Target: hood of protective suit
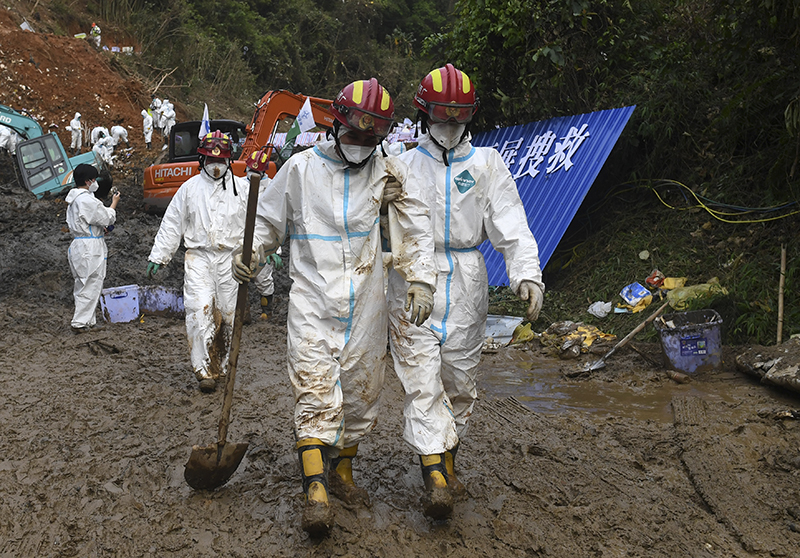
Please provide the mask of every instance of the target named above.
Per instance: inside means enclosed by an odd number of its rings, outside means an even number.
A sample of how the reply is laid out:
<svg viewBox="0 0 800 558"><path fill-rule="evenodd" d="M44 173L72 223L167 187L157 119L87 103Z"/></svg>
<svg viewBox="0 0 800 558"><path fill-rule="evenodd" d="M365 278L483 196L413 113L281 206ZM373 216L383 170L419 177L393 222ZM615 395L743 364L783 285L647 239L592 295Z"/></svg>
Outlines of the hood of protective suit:
<svg viewBox="0 0 800 558"><path fill-rule="evenodd" d="M79 119L81 118L81 114L78 112L76 112L74 116L75 119Z"/></svg>
<svg viewBox="0 0 800 558"><path fill-rule="evenodd" d="M70 204L80 195L85 192L88 192L84 188L76 186L70 189L65 198L66 204Z"/></svg>
<svg viewBox="0 0 800 558"><path fill-rule="evenodd" d="M141 116L146 117L148 116L148 114L146 110L142 110L141 112Z"/></svg>

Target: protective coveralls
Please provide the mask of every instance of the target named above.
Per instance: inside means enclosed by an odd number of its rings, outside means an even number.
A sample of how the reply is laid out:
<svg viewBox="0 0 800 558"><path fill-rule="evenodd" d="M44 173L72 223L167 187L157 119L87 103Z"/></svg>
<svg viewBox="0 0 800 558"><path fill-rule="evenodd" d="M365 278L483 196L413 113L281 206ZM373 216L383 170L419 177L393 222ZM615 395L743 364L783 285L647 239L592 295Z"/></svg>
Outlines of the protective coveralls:
<svg viewBox="0 0 800 558"><path fill-rule="evenodd" d="M120 141L124 141L127 144L129 144L128 137L128 130L122 126L116 125L111 127L111 137L113 141L114 146L118 145Z"/></svg>
<svg viewBox="0 0 800 558"><path fill-rule="evenodd" d="M156 97L153 97L149 108L150 108L152 115L153 120L153 124L155 128L160 130L163 126L161 116L161 110L162 100Z"/></svg>
<svg viewBox="0 0 800 558"><path fill-rule="evenodd" d="M425 133L419 140L419 146L398 157L409 166L409 175L414 177L431 211L435 242L438 277L433 309L429 319L420 327L410 324L403 310L407 284L400 275L392 270L389 278L390 340L396 372L406 391L404 440L420 455L439 454L453 448L467 431L467 423L477 396L476 381L488 310L488 281L484 258L477 248L487 237L504 256L511 288L516 292L522 280L532 280L543 289L537 244L527 225L527 219L513 179L497 151L491 148L475 148L467 139L448 152L449 167L443 164L442 149Z"/></svg>
<svg viewBox="0 0 800 558"><path fill-rule="evenodd" d="M90 35L96 48L99 48L101 44L101 31L100 27L93 23L90 31Z"/></svg>
<svg viewBox="0 0 800 558"><path fill-rule="evenodd" d="M106 164L113 166L114 139L109 136L105 136L100 138L99 138L92 148L93 152L97 153Z"/></svg>
<svg viewBox="0 0 800 558"><path fill-rule="evenodd" d="M288 368L295 395L294 427L297 439L317 439L328 446L339 448L354 446L375 427L378 416L378 398L384 379L387 338L387 319L380 237L379 211L388 168L402 182L405 177L405 166L394 158L376 155L360 170L348 168L336 153L334 141L328 140L290 158L279 171L259 201L254 245L275 249L290 234L290 276L293 281L290 294L287 324L288 334ZM394 267L409 281L433 284L432 240L427 208L419 202L419 192L408 190L406 196L394 203L405 243L394 247Z"/></svg>
<svg viewBox="0 0 800 558"><path fill-rule="evenodd" d="M236 177L228 170L221 179L213 179L204 171L186 181L178 190L166 210L149 256L148 261L161 265L168 264L183 239L186 249L184 267L184 301L187 333L193 369L198 380L226 375L238 286L231 274L231 255L233 250L242 243L249 186L243 178Z"/></svg>
<svg viewBox="0 0 800 558"><path fill-rule="evenodd" d="M76 151L80 151L82 144L82 128L80 119L81 117L80 113L76 112L73 119L70 122L71 139L71 143L70 148Z"/></svg>
<svg viewBox="0 0 800 558"><path fill-rule="evenodd" d="M101 136L108 137L110 134L109 130L105 127L101 126L93 127L90 134L90 140L92 145L96 144L98 140L99 140Z"/></svg>
<svg viewBox="0 0 800 558"><path fill-rule="evenodd" d="M19 135L12 129L2 125L0 125L0 149L6 149L10 155L15 155L16 145L20 140Z"/></svg>
<svg viewBox="0 0 800 558"><path fill-rule="evenodd" d="M144 140L148 148L150 148L152 139L153 128L154 126L153 121L153 117L149 114L147 110L142 110L141 114L143 118L143 130Z"/></svg>
<svg viewBox="0 0 800 558"><path fill-rule="evenodd" d="M67 209L66 221L73 239L68 252L68 258L74 281L73 293L75 302L75 309L71 324L75 329L95 326L96 321L96 309L101 293L106 272L107 248L104 238L105 228L115 223L116 217L115 209L107 207L89 191L83 188L72 188L66 196Z"/></svg>
<svg viewBox="0 0 800 558"><path fill-rule="evenodd" d="M161 107L163 133L165 140L169 138L170 132L175 123L176 115L173 105L169 101L165 99Z"/></svg>

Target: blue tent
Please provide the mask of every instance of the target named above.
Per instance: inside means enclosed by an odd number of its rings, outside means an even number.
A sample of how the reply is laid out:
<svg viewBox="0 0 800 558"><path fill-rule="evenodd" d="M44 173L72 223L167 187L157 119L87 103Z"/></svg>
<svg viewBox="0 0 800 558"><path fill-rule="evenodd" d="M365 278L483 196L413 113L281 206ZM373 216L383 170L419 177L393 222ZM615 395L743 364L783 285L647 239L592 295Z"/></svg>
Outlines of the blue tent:
<svg viewBox="0 0 800 558"><path fill-rule="evenodd" d="M472 141L474 146L491 146L498 150L515 179L527 215L528 223L538 243L541 268L545 266L568 227L634 110L635 106L621 108L547 120L476 134ZM502 255L486 241L479 248L486 260L490 286L509 285Z"/></svg>

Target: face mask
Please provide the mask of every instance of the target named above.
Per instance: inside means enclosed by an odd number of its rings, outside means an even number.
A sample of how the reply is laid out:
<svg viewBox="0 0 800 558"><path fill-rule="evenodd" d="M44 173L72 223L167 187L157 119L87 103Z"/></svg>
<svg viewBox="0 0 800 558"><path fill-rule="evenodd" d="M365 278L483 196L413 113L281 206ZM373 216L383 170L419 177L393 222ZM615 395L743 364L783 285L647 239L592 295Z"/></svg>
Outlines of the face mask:
<svg viewBox="0 0 800 558"><path fill-rule="evenodd" d="M88 189L90 193L93 193L97 191L99 187L99 186L96 180L94 180L89 184L89 188Z"/></svg>
<svg viewBox="0 0 800 558"><path fill-rule="evenodd" d="M432 138L440 145L447 150L453 149L461 142L461 138L466 128L466 124L444 123L434 123L429 126L429 132Z"/></svg>
<svg viewBox="0 0 800 558"><path fill-rule="evenodd" d="M219 179L223 176L227 169L227 165L220 163L206 163L204 167L206 172L215 179Z"/></svg>
<svg viewBox="0 0 800 558"><path fill-rule="evenodd" d="M358 164L365 160L375 151L376 147L374 146L348 145L348 144L340 143L339 149L349 162L353 164Z"/></svg>

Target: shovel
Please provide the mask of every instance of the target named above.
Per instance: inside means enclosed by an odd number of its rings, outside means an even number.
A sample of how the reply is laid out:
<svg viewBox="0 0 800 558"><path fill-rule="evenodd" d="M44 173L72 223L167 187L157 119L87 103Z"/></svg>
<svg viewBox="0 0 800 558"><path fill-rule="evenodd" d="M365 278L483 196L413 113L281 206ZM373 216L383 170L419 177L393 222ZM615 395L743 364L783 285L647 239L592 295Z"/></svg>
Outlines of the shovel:
<svg viewBox="0 0 800 558"><path fill-rule="evenodd" d="M226 440L236 374L243 320L248 303L248 283L241 283L238 289L227 376L223 401L222 414L219 424L218 435L218 442L205 446L193 446L189 461L185 464L184 478L189 486L197 490L208 490L216 488L226 483L238 467L248 447L248 443L228 443ZM245 226L242 259L244 265L249 266L251 257L260 178L254 175L250 180L250 184Z"/></svg>
<svg viewBox="0 0 800 558"><path fill-rule="evenodd" d="M585 372L599 370L605 367L605 361L620 348L625 346L634 336L642 330L668 307L669 302L665 302L664 304L619 342L601 358L593 363L586 365L583 370Z"/></svg>

